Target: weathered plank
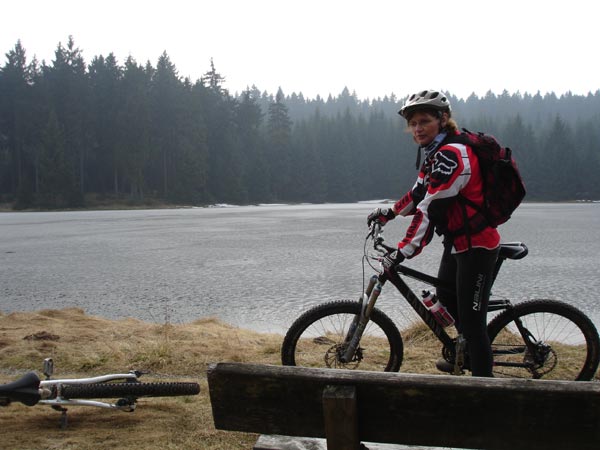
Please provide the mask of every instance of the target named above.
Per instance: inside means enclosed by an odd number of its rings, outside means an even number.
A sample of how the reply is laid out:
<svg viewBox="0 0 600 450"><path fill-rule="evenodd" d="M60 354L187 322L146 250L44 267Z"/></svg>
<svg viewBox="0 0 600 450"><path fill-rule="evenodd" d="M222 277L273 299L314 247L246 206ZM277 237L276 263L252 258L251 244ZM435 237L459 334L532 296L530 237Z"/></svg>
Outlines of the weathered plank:
<svg viewBox="0 0 600 450"><path fill-rule="evenodd" d="M512 450L590 449L600 447L600 384L591 382L571 382L460 377L333 370L227 363L210 366L208 374L214 421L216 428L267 434L326 438L324 421L323 392L327 385L354 386L356 390L358 415L358 434L362 441L415 445Z"/></svg>
<svg viewBox="0 0 600 450"><path fill-rule="evenodd" d="M357 402L355 386L333 386L329 385L324 388L323 395L324 424L328 450L359 450L360 444L358 429Z"/></svg>

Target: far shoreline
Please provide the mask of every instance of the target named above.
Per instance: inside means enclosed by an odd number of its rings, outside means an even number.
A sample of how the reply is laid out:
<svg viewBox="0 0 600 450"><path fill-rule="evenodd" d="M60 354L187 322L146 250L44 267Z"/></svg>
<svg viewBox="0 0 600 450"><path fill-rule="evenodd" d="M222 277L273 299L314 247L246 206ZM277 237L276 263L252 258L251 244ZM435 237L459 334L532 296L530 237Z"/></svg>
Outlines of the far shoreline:
<svg viewBox="0 0 600 450"><path fill-rule="evenodd" d="M392 204L396 201L392 199L374 199L370 200L359 200L352 202L328 202L318 203L308 202L304 203L300 202L276 203L260 203L238 204L216 203L203 205L181 204L176 204L161 202L150 202L142 204L131 204L127 202L119 202L91 204L85 207L73 208L36 208L14 209L12 203L0 203L0 213L54 212L111 211L146 210L166 210L189 209L220 208L255 207L272 206L320 205L333 204ZM522 204L593 204L600 203L600 200L590 199L550 200L537 200L525 200Z"/></svg>

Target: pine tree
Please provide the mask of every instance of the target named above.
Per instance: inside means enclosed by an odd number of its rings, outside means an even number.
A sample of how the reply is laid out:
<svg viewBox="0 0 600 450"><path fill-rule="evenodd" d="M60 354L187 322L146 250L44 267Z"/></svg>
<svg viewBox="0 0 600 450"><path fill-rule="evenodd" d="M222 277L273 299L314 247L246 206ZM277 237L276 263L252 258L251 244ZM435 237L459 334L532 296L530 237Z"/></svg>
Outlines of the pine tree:
<svg viewBox="0 0 600 450"><path fill-rule="evenodd" d="M145 199L145 192L147 185L147 173L151 158L153 154L151 140L152 118L152 110L150 100L150 91L152 72L140 65L130 56L125 63L122 81L122 89L123 93L117 118L116 139L116 154L113 169L113 174L115 193L117 194L127 186L132 200L140 202Z"/></svg>
<svg viewBox="0 0 600 450"><path fill-rule="evenodd" d="M276 199L281 200L288 200L292 195L291 176L292 178L291 157L291 139L292 123L289 117L287 108L284 102L285 98L281 88L279 88L274 102L269 105L268 114L268 157L270 162L271 184L271 190L274 194Z"/></svg>
<svg viewBox="0 0 600 450"><path fill-rule="evenodd" d="M152 78L152 102L153 118L152 135L153 145L160 156L160 166L155 167L156 172L161 174L162 186L162 194L165 199L169 196L170 185L173 174L177 135L177 125L180 114L180 95L181 83L175 66L171 61L166 52L163 52L158 61L157 66Z"/></svg>
<svg viewBox="0 0 600 450"><path fill-rule="evenodd" d="M91 94L91 102L94 106L91 110L90 124L92 135L92 146L93 154L89 155L96 169L90 174L93 178L92 183L92 189L96 192L102 193L113 192L118 196L118 168L120 164L117 142L117 135L115 131L119 128L118 115L123 96L122 85L123 69L117 63L115 56L111 53L106 58L99 56L94 58L88 68Z"/></svg>
<svg viewBox="0 0 600 450"><path fill-rule="evenodd" d="M69 166L66 153L66 139L64 130L59 121L55 112L51 110L48 117L48 121L44 131L42 152L40 156L39 163L40 194L38 196L38 203L40 206L53 208L63 208L71 205L70 198L72 190L73 177L73 173Z"/></svg>
<svg viewBox="0 0 600 450"><path fill-rule="evenodd" d="M248 200L246 188L243 184L243 172L240 143L235 133L234 121L237 102L229 94L222 84L225 79L216 70L211 58L211 69L202 78L198 86L204 108L204 115L207 132L208 156L208 179L207 184L209 193L216 202L244 203Z"/></svg>
<svg viewBox="0 0 600 450"><path fill-rule="evenodd" d="M270 184L270 174L265 149L264 139L262 135L262 123L264 115L258 102L261 94L247 89L242 95L241 101L237 104L235 112L235 120L239 142L241 150L242 165L244 169L243 178L243 184L247 189L249 202L265 202L271 199Z"/></svg>
<svg viewBox="0 0 600 450"><path fill-rule="evenodd" d="M51 67L43 66L45 80L48 84L52 105L56 113L57 119L64 131L65 141L65 156L71 184L68 191L67 202L69 206L82 206L84 202L86 163L87 150L90 146L90 140L88 116L89 109L89 81L86 67L81 50L75 46L74 39L70 35L66 49L60 42L55 52L55 59Z"/></svg>
<svg viewBox="0 0 600 450"><path fill-rule="evenodd" d="M0 71L0 96L2 100L0 104L0 135L4 142L2 147L6 149L8 160L1 177L4 181L4 189L9 190L15 198L18 190L22 188L24 165L24 148L27 140L26 127L28 116L28 108L27 101L29 94L31 79L26 60L26 51L18 40L15 47L6 54L7 61Z"/></svg>
<svg viewBox="0 0 600 450"><path fill-rule="evenodd" d="M216 71L214 63L213 58L211 58L210 63L210 70L204 74L201 78L202 84L214 93L218 95L228 96L229 95L228 91L224 88L224 84L226 80L221 74Z"/></svg>

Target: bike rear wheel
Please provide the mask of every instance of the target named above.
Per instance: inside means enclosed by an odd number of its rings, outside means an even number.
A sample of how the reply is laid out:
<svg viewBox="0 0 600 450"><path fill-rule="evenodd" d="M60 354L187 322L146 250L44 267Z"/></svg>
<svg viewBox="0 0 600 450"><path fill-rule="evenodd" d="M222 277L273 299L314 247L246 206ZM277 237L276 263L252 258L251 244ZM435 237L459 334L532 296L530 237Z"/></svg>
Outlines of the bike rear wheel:
<svg viewBox="0 0 600 450"><path fill-rule="evenodd" d="M358 302L348 301L337 301L319 305L307 311L294 322L285 336L282 347L282 364L295 366L386 371L398 371L403 360L403 345L401 336L397 328L388 316L376 308L371 312L371 317L352 360L348 362L342 362L339 357L345 347L344 340L353 321L361 311L361 306Z"/></svg>
<svg viewBox="0 0 600 450"><path fill-rule="evenodd" d="M122 382L118 383L103 383L63 385L61 394L63 398L70 399L78 398L83 399L101 398L140 397L153 397L174 396L195 395L199 393L200 388L198 383L190 382L165 382L151 383L129 382Z"/></svg>
<svg viewBox="0 0 600 450"><path fill-rule="evenodd" d="M591 380L597 369L600 359L600 340L595 326L585 314L568 304L553 300L534 300L515 305L494 318L487 327L494 356L493 374L497 377L505 377L562 380ZM522 326L519 330L519 321Z"/></svg>

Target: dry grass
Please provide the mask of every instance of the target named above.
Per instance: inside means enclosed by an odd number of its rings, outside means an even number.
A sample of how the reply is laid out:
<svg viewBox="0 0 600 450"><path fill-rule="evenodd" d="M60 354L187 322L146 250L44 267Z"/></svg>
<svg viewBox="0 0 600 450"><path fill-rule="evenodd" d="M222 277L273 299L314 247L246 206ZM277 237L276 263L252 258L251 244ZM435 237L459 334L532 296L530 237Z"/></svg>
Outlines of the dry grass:
<svg viewBox="0 0 600 450"><path fill-rule="evenodd" d="M229 326L213 319L205 319L182 325L152 324L132 319L113 321L87 315L79 308L61 310L47 310L30 313L0 314L0 383L14 380L29 369L40 371L43 359L51 356L55 361L55 377L89 376L132 369L151 371L146 380L177 381L196 380L202 385L199 396L143 399L134 413L71 406L69 413L69 425L65 431L59 428L60 414L48 407L27 407L17 403L0 410L1 449L90 449L99 450L120 448L167 449L198 449L217 450L250 449L256 439L256 435L218 431L214 429L205 371L210 363L226 361L280 364L280 348L282 336L256 333ZM434 364L440 353L440 345L424 325L420 323L402 331L405 347L403 372L436 373Z"/></svg>
<svg viewBox="0 0 600 450"><path fill-rule="evenodd" d="M201 395L190 397L142 399L134 413L71 406L68 413L69 423L66 431L59 428L60 414L48 407L27 407L17 403L0 409L1 449L104 449L127 448L162 449L250 449L257 438L253 435L218 431L214 429L206 379L206 369L210 363L222 361L256 362L278 364L281 336L255 333L228 326L216 320L207 319L181 325L151 324L132 319L113 321L86 315L80 308L0 315L0 382L12 381L25 371L33 369L40 374L43 358L54 358L56 377L89 376L132 369L151 371L146 380L173 381L200 381Z"/></svg>

